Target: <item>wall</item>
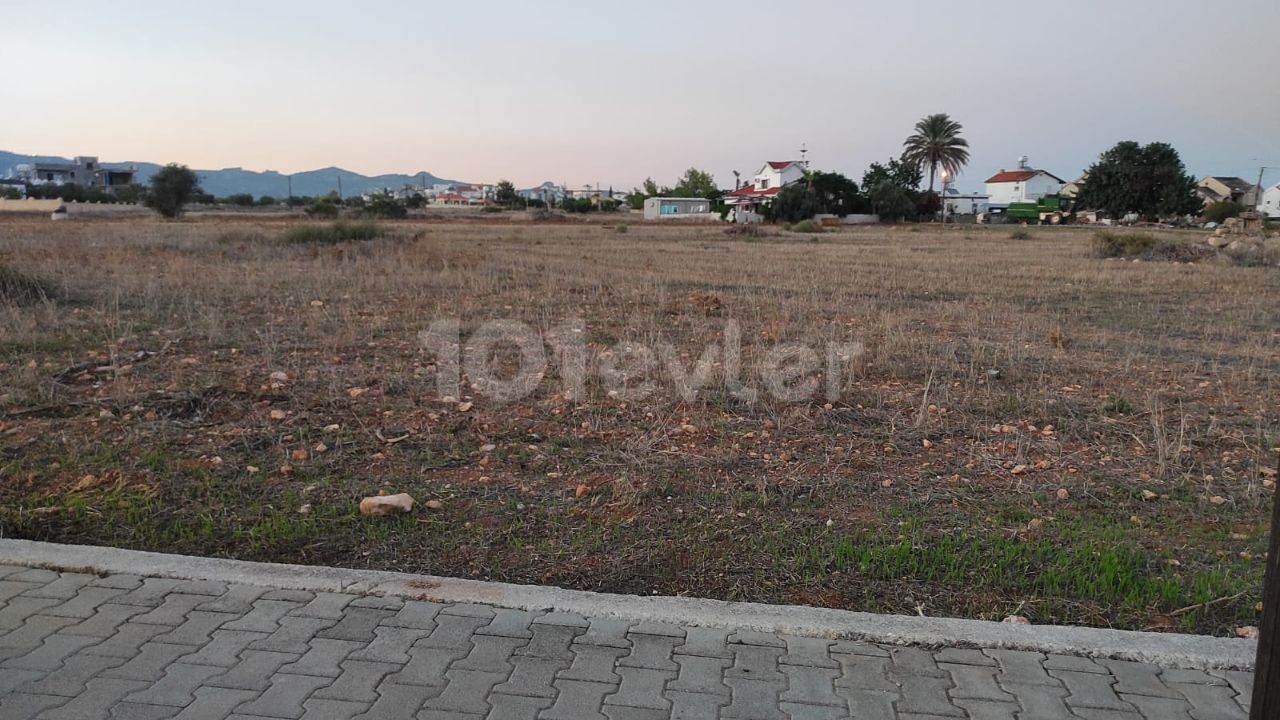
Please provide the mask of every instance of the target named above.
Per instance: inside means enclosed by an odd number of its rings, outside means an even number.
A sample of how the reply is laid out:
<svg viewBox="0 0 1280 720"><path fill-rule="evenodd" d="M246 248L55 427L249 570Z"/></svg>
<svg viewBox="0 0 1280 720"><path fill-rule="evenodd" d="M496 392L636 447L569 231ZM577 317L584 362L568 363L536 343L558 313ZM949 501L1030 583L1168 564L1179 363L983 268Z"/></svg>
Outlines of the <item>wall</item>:
<svg viewBox="0 0 1280 720"><path fill-rule="evenodd" d="M881 220L877 214L850 214L842 218L842 223L848 225L878 224Z"/></svg>
<svg viewBox="0 0 1280 720"><path fill-rule="evenodd" d="M27 213L50 214L65 204L61 200L27 199L18 200L0 199L0 213Z"/></svg>

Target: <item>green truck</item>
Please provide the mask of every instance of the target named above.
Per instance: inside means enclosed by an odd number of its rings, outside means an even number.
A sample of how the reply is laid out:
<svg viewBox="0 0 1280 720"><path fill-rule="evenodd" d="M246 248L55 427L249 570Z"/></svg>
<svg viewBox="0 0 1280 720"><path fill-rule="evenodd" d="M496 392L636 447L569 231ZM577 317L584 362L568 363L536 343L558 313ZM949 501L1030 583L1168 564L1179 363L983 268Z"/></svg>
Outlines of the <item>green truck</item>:
<svg viewBox="0 0 1280 720"><path fill-rule="evenodd" d="M1050 195L1042 198L1035 202L1011 203L1005 212L1008 218L1031 223L1039 223L1044 213L1059 213L1065 211L1065 204L1062 198L1056 195Z"/></svg>

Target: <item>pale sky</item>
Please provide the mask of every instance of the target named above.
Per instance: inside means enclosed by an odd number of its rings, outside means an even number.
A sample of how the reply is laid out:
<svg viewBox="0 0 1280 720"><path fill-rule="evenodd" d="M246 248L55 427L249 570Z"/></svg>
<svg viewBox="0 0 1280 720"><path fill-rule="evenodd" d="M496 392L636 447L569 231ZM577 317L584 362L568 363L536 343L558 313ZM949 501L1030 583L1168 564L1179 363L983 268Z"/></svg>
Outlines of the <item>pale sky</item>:
<svg viewBox="0 0 1280 720"><path fill-rule="evenodd" d="M1280 4L1278 0L1077 0L1062 3L1019 0L868 2L862 0L575 2L564 0L478 2L278 0L200 2L125 0L0 0L0 149L31 154L98 155L105 161L181 162L203 170L236 166L292 172L335 165L367 174L419 171L475 182L509 178L523 187L546 180L629 188L649 176L666 185L690 165L712 171L722 186L732 186L735 168L748 177L766 160L792 159L806 142L814 169L844 172L859 181L868 163L896 156L916 119L944 111L963 123L973 154L960 189L978 189L986 176L1029 154L1032 164L1071 180L1103 150L1122 139L1172 142L1193 174L1256 175L1259 165L1280 166Z"/></svg>

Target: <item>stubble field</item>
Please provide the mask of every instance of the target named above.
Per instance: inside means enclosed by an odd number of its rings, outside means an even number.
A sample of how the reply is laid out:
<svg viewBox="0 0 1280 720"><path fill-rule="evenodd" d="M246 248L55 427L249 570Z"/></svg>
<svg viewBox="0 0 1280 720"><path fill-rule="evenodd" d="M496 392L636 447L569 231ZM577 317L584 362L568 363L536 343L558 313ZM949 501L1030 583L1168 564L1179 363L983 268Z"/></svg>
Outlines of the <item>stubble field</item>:
<svg viewBox="0 0 1280 720"><path fill-rule="evenodd" d="M283 220L49 221L3 218L0 229L0 533L6 536L263 560L378 568L642 594L677 594L891 612L1230 634L1236 626L1255 624L1280 428L1280 274L1272 268L1095 259L1085 230L1041 229L1015 240L1007 228L874 227L812 236L772 230L763 238L729 236L719 227L461 220L388 223L381 239L329 243L286 238ZM770 347L799 342L822 356L828 343L861 343L866 350L845 362L838 397L746 402L723 384L723 363L693 400L680 397L664 370L654 370L648 397L611 396L598 376L587 379L585 397L567 398L555 363L530 397L503 404L464 384L460 398L438 395L436 362L417 336L436 320L459 319L464 340L485 322L509 318L544 332L574 318L583 319L589 368L630 348L670 344L687 367L737 323L747 382ZM412 493L420 506L408 515L374 519L357 514L359 499L380 493Z"/></svg>

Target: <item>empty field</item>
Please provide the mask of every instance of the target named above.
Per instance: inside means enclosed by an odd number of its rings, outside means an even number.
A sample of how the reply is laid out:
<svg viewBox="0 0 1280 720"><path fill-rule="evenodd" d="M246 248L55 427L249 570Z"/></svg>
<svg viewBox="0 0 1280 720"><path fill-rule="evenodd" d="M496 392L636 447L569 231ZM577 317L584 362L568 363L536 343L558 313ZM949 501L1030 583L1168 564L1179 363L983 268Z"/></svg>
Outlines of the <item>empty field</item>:
<svg viewBox="0 0 1280 720"><path fill-rule="evenodd" d="M772 230L764 237L735 237L716 227L465 221L387 223L384 237L356 241L294 231L282 220L64 222L3 219L0 225L0 533L6 536L289 562L336 564L646 594L678 594L895 612L1210 632L1255 624L1280 431L1280 274L1272 268L1095 259L1085 230L1041 229L1020 240L1001 228L874 227L810 236ZM710 342L722 350L737 327L746 384L776 346L862 345L846 362L834 396L826 396L827 365L810 374L822 390L787 402L764 392L752 403L726 385L724 354L711 354L712 379L694 397L681 396L662 362L614 395L597 371L571 394L555 361L530 396L504 403L464 384L457 398L437 393L440 366L418 338L434 321L458 319L464 341L487 321L515 320L544 333L581 319L588 371L639 348L671 347L682 366L692 368ZM439 506L392 518L360 517L361 497L403 491Z"/></svg>

